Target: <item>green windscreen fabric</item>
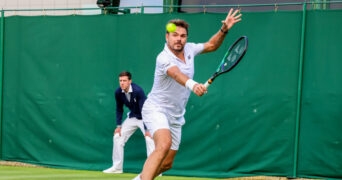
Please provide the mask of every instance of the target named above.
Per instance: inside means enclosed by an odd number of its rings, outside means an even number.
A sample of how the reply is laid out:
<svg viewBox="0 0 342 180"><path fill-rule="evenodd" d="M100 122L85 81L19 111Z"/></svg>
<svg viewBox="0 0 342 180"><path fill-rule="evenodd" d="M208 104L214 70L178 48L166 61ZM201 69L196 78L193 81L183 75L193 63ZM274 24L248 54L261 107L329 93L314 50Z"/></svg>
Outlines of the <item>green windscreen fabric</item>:
<svg viewBox="0 0 342 180"><path fill-rule="evenodd" d="M247 12L243 14L243 20L231 29L221 47L215 52L196 56L194 81L204 82L212 75L229 45L242 35L248 36L249 40L248 50L244 58L234 70L216 79L202 98L192 94L187 105L186 120L182 133L182 141L172 169L164 174L168 175L215 177L231 177L265 175L295 177L342 178L341 167L341 138L339 134L340 120L342 116L341 105L342 76L338 69L342 55L339 49L339 42L342 25L339 20L342 11L309 11L306 15L304 38L304 56L300 57L303 20L303 11L279 12ZM2 159L26 162L54 167L78 169L103 170L111 165L113 131L115 127L115 108L114 91L118 86L118 73L124 70L132 71L133 81L143 87L147 95L152 86L156 55L163 49L165 41L165 25L168 20L175 18L185 19L190 25L188 42L205 42L218 31L226 14L205 13L207 14L135 14L121 15L4 17L4 48L2 140ZM138 130L125 145L124 171L136 173L140 171L146 158L146 148L142 133ZM303 60L303 70L299 64Z"/></svg>
<svg viewBox="0 0 342 180"><path fill-rule="evenodd" d="M342 72L340 68L342 65L342 56L340 44L342 28L340 20L342 16L342 11L324 11L319 13L315 12L309 12L307 22L308 27L306 33L305 60L303 88L302 115L300 123L301 128L300 130L298 170L299 174L309 174L315 176L319 176L323 173L326 178L342 178L342 138L341 134L342 120Z"/></svg>

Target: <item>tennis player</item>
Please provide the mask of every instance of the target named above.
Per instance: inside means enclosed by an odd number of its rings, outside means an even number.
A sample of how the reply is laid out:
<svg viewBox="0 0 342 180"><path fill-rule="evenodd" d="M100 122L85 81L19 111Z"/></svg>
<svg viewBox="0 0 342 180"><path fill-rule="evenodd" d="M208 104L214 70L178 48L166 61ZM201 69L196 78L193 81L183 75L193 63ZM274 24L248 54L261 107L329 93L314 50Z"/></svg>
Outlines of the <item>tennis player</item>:
<svg viewBox="0 0 342 180"><path fill-rule="evenodd" d="M116 89L115 93L116 107L116 129L114 130L113 143L112 163L113 163L111 167L103 171L105 173L114 173L116 174L123 173L124 148L125 144L134 132L139 128L145 136L146 145L147 153L147 157L154 149L154 143L151 137L151 134L146 130L146 126L144 126L141 113L142 107L146 99L146 96L142 88L136 84L132 82L131 76L132 76L130 72L124 71L119 74L119 81L120 87ZM123 111L124 104L130 110L127 115L127 118L122 122Z"/></svg>
<svg viewBox="0 0 342 180"><path fill-rule="evenodd" d="M185 122L184 116L185 112L185 107L189 98L191 91L200 96L206 93L207 89L203 84L198 83L192 79L194 75L194 58L197 54L212 52L219 48L228 32L233 26L233 25L241 20L241 15L238 10L230 9L225 20L223 20L221 28L210 38L208 42L195 44L197 43L187 43L188 31L188 24L183 20L175 19L168 22L176 24L176 29L173 33L167 31L165 36L166 42L163 51L157 56L154 77L154 81L152 89L147 98L144 104L142 112L144 122L153 137L156 146L154 152L146 159L142 172L133 180L151 180L161 173L171 168L176 154L178 150L181 140L182 126Z"/></svg>

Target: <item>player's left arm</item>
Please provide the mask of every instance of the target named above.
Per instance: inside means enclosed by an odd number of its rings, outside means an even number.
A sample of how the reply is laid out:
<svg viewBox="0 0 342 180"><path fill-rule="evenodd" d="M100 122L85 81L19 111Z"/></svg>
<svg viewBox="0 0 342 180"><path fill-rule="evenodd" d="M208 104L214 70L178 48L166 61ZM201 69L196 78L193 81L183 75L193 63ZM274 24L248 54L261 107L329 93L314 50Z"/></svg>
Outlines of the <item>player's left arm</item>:
<svg viewBox="0 0 342 180"><path fill-rule="evenodd" d="M204 43L204 48L202 52L203 53L211 52L217 50L220 46L229 30L234 26L234 24L242 20L241 19L242 14L239 13L239 10L236 10L230 9L226 18L226 19L222 21L222 25L219 31L210 38L208 42Z"/></svg>

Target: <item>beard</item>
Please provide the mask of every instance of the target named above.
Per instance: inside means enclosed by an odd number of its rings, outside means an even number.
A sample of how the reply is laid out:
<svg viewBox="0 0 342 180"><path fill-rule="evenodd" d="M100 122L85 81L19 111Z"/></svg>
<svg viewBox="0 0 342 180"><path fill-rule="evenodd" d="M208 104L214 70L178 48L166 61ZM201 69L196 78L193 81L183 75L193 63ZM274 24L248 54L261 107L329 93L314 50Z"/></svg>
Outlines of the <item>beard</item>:
<svg viewBox="0 0 342 180"><path fill-rule="evenodd" d="M169 46L173 51L178 52L182 52L184 48L184 45L181 43L176 43L171 46Z"/></svg>

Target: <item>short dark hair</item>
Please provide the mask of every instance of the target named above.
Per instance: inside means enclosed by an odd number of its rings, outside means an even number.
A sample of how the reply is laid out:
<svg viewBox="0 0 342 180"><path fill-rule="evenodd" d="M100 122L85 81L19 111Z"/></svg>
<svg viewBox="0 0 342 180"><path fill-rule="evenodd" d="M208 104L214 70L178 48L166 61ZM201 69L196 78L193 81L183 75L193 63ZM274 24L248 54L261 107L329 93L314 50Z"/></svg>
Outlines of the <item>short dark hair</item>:
<svg viewBox="0 0 342 180"><path fill-rule="evenodd" d="M173 20L169 20L167 24L170 23L172 23L176 25L177 26L179 26L185 28L188 35L188 31L189 25L185 20L179 19L171 19ZM167 31L166 31L167 33L169 32Z"/></svg>
<svg viewBox="0 0 342 180"><path fill-rule="evenodd" d="M126 71L122 71L119 75L119 77L126 76L127 76L130 81L132 76L130 72Z"/></svg>

